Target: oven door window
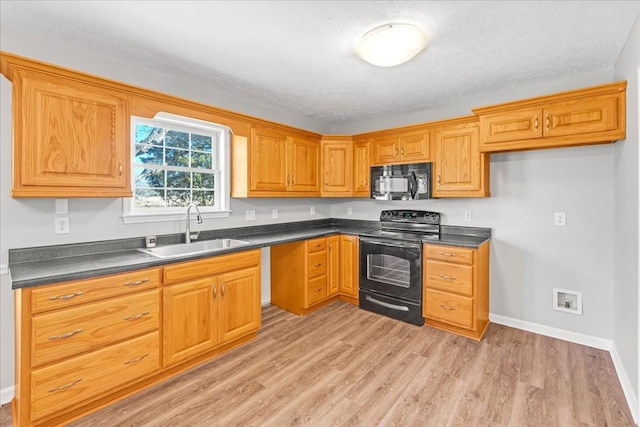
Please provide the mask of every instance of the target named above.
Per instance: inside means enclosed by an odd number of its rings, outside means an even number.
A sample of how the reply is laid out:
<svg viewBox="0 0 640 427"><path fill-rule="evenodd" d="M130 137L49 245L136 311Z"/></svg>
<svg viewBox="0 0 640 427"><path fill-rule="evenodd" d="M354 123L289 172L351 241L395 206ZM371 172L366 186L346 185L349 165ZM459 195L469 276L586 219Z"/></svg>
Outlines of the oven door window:
<svg viewBox="0 0 640 427"><path fill-rule="evenodd" d="M367 279L403 288L410 288L411 266L409 260L386 254L381 254L367 254Z"/></svg>

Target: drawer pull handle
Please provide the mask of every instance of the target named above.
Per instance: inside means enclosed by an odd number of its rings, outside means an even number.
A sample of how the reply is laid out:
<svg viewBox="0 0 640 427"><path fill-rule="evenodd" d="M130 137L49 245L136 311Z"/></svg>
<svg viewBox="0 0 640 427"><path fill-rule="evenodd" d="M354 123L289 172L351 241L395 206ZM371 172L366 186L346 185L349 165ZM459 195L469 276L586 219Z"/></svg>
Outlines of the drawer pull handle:
<svg viewBox="0 0 640 427"><path fill-rule="evenodd" d="M149 279L141 279L143 280L138 280L124 283L124 286L136 286L140 285L149 281Z"/></svg>
<svg viewBox="0 0 640 427"><path fill-rule="evenodd" d="M50 393L61 391L67 389L80 382L81 380L82 382L82 378L78 378L78 379L70 383L59 386L49 390Z"/></svg>
<svg viewBox="0 0 640 427"><path fill-rule="evenodd" d="M440 278L448 280L455 280L456 278L451 276L445 275L440 275Z"/></svg>
<svg viewBox="0 0 640 427"><path fill-rule="evenodd" d="M148 353L143 355L125 362L124 363L125 365L134 364L138 363L139 362L151 354Z"/></svg>
<svg viewBox="0 0 640 427"><path fill-rule="evenodd" d="M452 257L456 257L456 254L453 254L445 252L440 252L440 255L445 256Z"/></svg>
<svg viewBox="0 0 640 427"><path fill-rule="evenodd" d="M55 340L69 338L73 336L82 332L82 329L76 329L76 330L59 335L54 335L49 337L48 339L51 340Z"/></svg>
<svg viewBox="0 0 640 427"><path fill-rule="evenodd" d="M63 295L57 296L53 296L48 299L52 301L59 300L66 300L71 299L77 296L83 295L83 292L81 291L77 291L77 292L70 294Z"/></svg>
<svg viewBox="0 0 640 427"><path fill-rule="evenodd" d="M535 116L534 127L534 132L536 132L537 134L539 124L538 117L538 115Z"/></svg>
<svg viewBox="0 0 640 427"><path fill-rule="evenodd" d="M455 308L447 305L441 304L440 303L440 307L446 310L452 311L456 310Z"/></svg>
<svg viewBox="0 0 640 427"><path fill-rule="evenodd" d="M136 320L146 315L150 315L149 311L146 311L138 314L125 317L124 320Z"/></svg>
<svg viewBox="0 0 640 427"><path fill-rule="evenodd" d="M550 129L550 121L549 114L546 114L546 121L545 119L546 130L549 131Z"/></svg>
<svg viewBox="0 0 640 427"><path fill-rule="evenodd" d="M319 293L322 291L322 288L316 288L315 287L314 292Z"/></svg>
<svg viewBox="0 0 640 427"><path fill-rule="evenodd" d="M317 267L321 266L323 264L321 263L315 263L314 266Z"/></svg>

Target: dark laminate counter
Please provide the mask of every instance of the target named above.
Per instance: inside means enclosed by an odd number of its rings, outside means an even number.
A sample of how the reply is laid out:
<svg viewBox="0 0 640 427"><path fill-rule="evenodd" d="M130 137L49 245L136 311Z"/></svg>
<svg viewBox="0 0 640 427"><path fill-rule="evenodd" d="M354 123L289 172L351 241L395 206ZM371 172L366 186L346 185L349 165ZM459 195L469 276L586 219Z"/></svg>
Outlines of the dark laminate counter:
<svg viewBox="0 0 640 427"><path fill-rule="evenodd" d="M137 250L144 247L144 238L138 238L55 246L9 250L9 268L14 289L93 277L205 258L235 252L271 246L284 243L335 234L363 235L372 230L379 229L379 223L375 221L337 220L326 219L273 225L202 231L199 241L220 238L235 238L250 242L247 245L191 255L168 258L159 258ZM476 247L490 239L491 229L483 228L442 226L440 241L429 240L424 243L472 247ZM183 234L164 236L158 236L158 245L182 243Z"/></svg>

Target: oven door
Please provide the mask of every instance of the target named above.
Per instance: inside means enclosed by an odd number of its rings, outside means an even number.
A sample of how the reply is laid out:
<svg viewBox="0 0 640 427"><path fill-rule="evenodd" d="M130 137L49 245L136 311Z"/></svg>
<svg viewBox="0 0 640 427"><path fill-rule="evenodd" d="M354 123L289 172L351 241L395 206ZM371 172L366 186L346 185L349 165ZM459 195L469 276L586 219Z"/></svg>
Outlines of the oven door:
<svg viewBox="0 0 640 427"><path fill-rule="evenodd" d="M360 238L360 269L359 288L397 298L405 299L420 304L422 299L422 244L417 242L392 241L379 239Z"/></svg>

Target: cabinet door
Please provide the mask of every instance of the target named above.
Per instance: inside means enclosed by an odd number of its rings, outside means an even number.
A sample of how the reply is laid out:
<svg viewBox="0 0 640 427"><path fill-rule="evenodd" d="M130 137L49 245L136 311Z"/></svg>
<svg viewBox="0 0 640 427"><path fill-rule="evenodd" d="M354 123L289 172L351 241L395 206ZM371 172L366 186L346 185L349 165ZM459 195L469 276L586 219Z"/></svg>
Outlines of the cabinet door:
<svg viewBox="0 0 640 427"><path fill-rule="evenodd" d="M339 236L332 236L327 238L327 244L328 248L327 251L328 260L327 279L328 283L327 288L327 296L332 296L338 294L340 290L340 240Z"/></svg>
<svg viewBox="0 0 640 427"><path fill-rule="evenodd" d="M341 294L354 298L357 300L359 288L358 283L358 265L359 261L358 254L358 240L357 236L344 235L340 235L340 270L341 274L340 283L340 290Z"/></svg>
<svg viewBox="0 0 640 427"><path fill-rule="evenodd" d="M250 153L250 180L251 190L260 191L280 192L285 193L287 190L287 137L284 133L268 129L252 128L251 132Z"/></svg>
<svg viewBox="0 0 640 427"><path fill-rule="evenodd" d="M322 193L329 195L350 195L352 184L352 142L327 142L323 144L323 189Z"/></svg>
<svg viewBox="0 0 640 427"><path fill-rule="evenodd" d="M320 141L314 141L290 136L289 141L290 154L289 171L287 175L287 183L290 191L296 192L315 193L319 194L320 190Z"/></svg>
<svg viewBox="0 0 640 427"><path fill-rule="evenodd" d="M370 187L369 183L370 177L370 165L369 150L370 144L368 140L363 141L358 141L354 142L354 165L353 188L353 196L357 196L370 197Z"/></svg>
<svg viewBox="0 0 640 427"><path fill-rule="evenodd" d="M257 266L229 272L218 276L219 305L218 320L219 324L220 342L226 342L255 331L260 328L260 270Z"/></svg>
<svg viewBox="0 0 640 427"><path fill-rule="evenodd" d="M184 360L189 359L214 347L218 344L217 311L218 288L213 278L203 278L163 288L163 366L165 367Z"/></svg>
<svg viewBox="0 0 640 427"><path fill-rule="evenodd" d="M371 161L373 165L384 165L400 162L399 138L395 137L387 137L385 138L376 138L372 145L373 152Z"/></svg>
<svg viewBox="0 0 640 427"><path fill-rule="evenodd" d="M545 137L576 135L594 132L604 132L618 129L618 99L617 94L608 94L588 98L554 103L544 109L544 127L543 132Z"/></svg>
<svg viewBox="0 0 640 427"><path fill-rule="evenodd" d="M476 124L439 129L436 133L435 144L436 142L434 168L435 186L433 190L434 197L480 197L488 195L488 174L488 155L478 152L478 128Z"/></svg>
<svg viewBox="0 0 640 427"><path fill-rule="evenodd" d="M542 137L543 133L543 115L542 108L526 108L480 116L481 139L483 146L489 146L492 144L510 141L528 140Z"/></svg>
<svg viewBox="0 0 640 427"><path fill-rule="evenodd" d="M430 150L430 136L428 132L420 132L418 133L414 133L402 135L400 137L400 155L403 162L425 162L431 159Z"/></svg>
<svg viewBox="0 0 640 427"><path fill-rule="evenodd" d="M14 81L15 104L23 107L14 109L14 175L12 196L17 197L94 197L98 196L131 197L129 178L129 120L126 97L117 92L66 78L24 70L20 70Z"/></svg>

